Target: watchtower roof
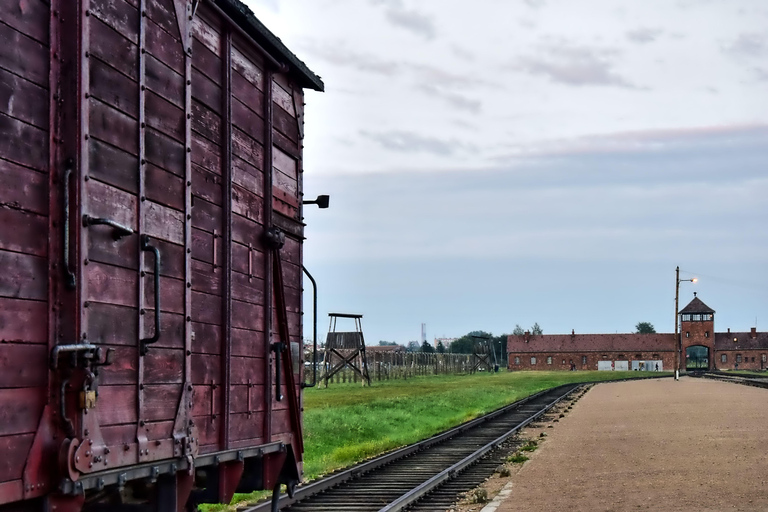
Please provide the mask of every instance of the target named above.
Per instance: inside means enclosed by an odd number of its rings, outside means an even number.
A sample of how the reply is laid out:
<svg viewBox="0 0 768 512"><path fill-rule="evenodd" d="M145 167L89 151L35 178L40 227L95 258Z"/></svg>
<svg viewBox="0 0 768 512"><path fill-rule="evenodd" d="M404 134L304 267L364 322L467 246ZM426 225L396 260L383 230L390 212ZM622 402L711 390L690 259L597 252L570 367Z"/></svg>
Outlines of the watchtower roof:
<svg viewBox="0 0 768 512"><path fill-rule="evenodd" d="M695 296L693 300L679 312L682 314L685 313L707 313L714 314L715 311L704 303L699 298Z"/></svg>

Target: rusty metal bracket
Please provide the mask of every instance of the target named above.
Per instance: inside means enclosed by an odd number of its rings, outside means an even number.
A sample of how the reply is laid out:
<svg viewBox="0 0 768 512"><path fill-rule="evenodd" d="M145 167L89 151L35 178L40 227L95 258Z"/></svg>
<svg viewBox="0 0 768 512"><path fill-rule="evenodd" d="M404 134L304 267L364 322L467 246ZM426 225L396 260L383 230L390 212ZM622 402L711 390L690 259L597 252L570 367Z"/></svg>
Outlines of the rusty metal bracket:
<svg viewBox="0 0 768 512"><path fill-rule="evenodd" d="M263 234L263 243L270 249L276 251L280 249L284 246L285 242L285 233L277 227L273 226L266 230Z"/></svg>
<svg viewBox="0 0 768 512"><path fill-rule="evenodd" d="M113 228L112 238L116 241L118 241L124 237L132 235L134 230L110 219L93 217L84 213L82 223L83 227L87 227L97 225L105 225Z"/></svg>
<svg viewBox="0 0 768 512"><path fill-rule="evenodd" d="M146 355L148 351L148 345L152 344L158 341L161 333L160 328L160 272L161 258L159 249L155 246L150 245L150 237L147 235L142 235L141 240L141 251L154 252L154 308L155 312L154 317L154 336L147 338L140 339L140 351L141 355Z"/></svg>
<svg viewBox="0 0 768 512"><path fill-rule="evenodd" d="M65 161L65 171L63 183L63 217L62 221L63 227L63 239L64 244L63 251L63 270L65 274L65 284L68 289L74 289L76 286L76 277L70 266L70 236L71 232L70 219L70 183L74 165L74 159L70 158Z"/></svg>

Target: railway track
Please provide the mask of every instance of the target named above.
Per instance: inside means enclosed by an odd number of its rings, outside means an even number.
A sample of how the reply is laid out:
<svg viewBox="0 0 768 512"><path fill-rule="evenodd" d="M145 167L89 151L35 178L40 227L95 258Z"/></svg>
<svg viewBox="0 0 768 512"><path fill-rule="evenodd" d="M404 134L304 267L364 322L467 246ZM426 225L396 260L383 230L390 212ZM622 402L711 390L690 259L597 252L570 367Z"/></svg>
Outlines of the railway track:
<svg viewBox="0 0 768 512"><path fill-rule="evenodd" d="M755 375L737 375L716 371L709 371L690 375L697 377L736 383L756 387L768 389L768 374L764 377Z"/></svg>
<svg viewBox="0 0 768 512"><path fill-rule="evenodd" d="M475 487L492 474L518 442L513 438L519 430L540 417L561 400L576 393L585 384L570 384L538 393L499 410L429 439L353 467L296 489L294 497L281 496L279 507L282 512L393 512L403 510L426 512L443 512L456 502L459 494ZM262 512L272 510L270 502L254 506L238 508L238 512Z"/></svg>

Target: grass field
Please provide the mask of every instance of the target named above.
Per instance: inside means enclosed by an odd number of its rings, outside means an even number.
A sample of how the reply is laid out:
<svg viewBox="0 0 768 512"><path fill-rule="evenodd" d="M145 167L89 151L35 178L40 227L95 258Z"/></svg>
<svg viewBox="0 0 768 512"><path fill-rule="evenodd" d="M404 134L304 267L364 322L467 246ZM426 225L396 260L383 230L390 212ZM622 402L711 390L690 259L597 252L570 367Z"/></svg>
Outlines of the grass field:
<svg viewBox="0 0 768 512"><path fill-rule="evenodd" d="M646 376L660 376L659 372L610 372L606 371L550 372L502 372L496 374L480 373L469 375L428 376L409 379L377 382L371 387L363 387L359 384L333 384L328 389L316 388L306 389L304 393L305 468L305 481L431 436L542 390L568 383L613 380L624 378ZM236 495L232 503L252 500L258 496L254 495ZM204 508L209 511L228 509L216 506Z"/></svg>

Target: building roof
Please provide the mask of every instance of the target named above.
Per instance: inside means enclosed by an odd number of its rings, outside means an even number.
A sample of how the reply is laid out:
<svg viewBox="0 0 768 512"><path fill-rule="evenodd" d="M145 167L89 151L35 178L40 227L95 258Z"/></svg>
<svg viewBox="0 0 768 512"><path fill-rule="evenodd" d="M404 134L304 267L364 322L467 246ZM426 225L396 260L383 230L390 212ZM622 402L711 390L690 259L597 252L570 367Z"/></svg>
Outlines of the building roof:
<svg viewBox="0 0 768 512"><path fill-rule="evenodd" d="M302 87L324 92L324 84L321 78L309 69L306 64L302 61L285 46L280 39L263 25L249 8L241 0L213 0L213 2L269 53L274 57L288 66L289 72L295 78Z"/></svg>
<svg viewBox="0 0 768 512"><path fill-rule="evenodd" d="M714 315L715 311L702 302L698 297L694 296L694 299L686 306L679 313L710 313Z"/></svg>
<svg viewBox="0 0 768 512"><path fill-rule="evenodd" d="M587 351L600 352L625 352L629 354L639 352L650 352L673 351L675 346L675 339L674 334L655 334L575 334L553 335L529 335L529 342L525 342L526 335L512 335L508 337L508 352L513 353L575 352Z"/></svg>
<svg viewBox="0 0 768 512"><path fill-rule="evenodd" d="M715 339L714 348L719 351L724 350L768 350L768 332L756 332L754 339L751 332L726 332L724 333L715 333Z"/></svg>

